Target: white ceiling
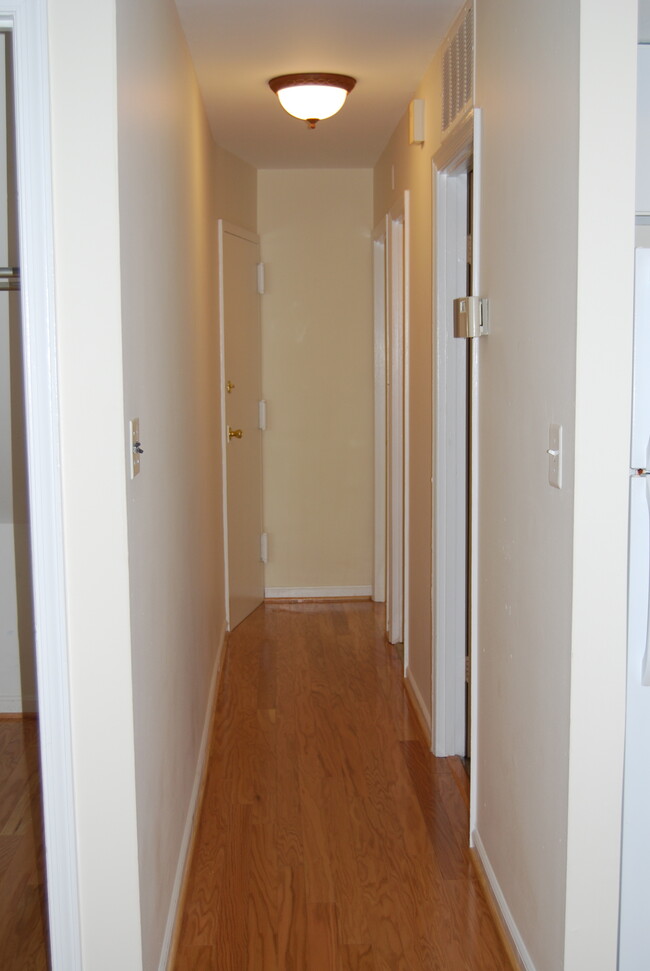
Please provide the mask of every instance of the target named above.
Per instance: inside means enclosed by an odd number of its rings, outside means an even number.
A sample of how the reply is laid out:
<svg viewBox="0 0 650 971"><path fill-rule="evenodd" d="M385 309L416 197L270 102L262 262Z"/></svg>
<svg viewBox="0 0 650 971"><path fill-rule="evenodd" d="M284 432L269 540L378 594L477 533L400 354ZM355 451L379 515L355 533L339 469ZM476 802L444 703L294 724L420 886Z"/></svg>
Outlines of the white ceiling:
<svg viewBox="0 0 650 971"><path fill-rule="evenodd" d="M462 0L175 0L189 44L214 137L219 144L259 168L372 167L385 146L432 57L462 5ZM266 83L272 76L298 71L327 71L353 75L358 82L339 115L320 123L314 131L286 114Z"/></svg>

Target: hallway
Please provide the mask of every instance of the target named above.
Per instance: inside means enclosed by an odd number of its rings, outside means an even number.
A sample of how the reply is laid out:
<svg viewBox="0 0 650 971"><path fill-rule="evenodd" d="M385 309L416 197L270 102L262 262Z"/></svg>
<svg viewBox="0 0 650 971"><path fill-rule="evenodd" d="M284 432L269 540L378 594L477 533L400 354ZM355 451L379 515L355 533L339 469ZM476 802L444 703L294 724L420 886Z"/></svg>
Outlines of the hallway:
<svg viewBox="0 0 650 971"><path fill-rule="evenodd" d="M230 635L216 711L203 805L188 885L174 971L234 971L368 969L499 971L510 968L473 869L467 845L468 781L459 759L436 760L429 752L404 691L400 659L384 639L383 608L369 602L265 605L259 608Z"/></svg>

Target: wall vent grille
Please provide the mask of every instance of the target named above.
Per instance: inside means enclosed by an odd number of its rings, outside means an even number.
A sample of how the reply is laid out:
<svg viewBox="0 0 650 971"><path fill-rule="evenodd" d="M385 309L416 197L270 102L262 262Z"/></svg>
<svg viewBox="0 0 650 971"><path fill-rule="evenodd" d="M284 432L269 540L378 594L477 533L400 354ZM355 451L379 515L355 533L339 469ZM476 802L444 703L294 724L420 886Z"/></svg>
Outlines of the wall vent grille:
<svg viewBox="0 0 650 971"><path fill-rule="evenodd" d="M444 136L458 117L463 115L473 104L474 27L473 22L473 6L469 3L452 29L443 57L443 81L442 130Z"/></svg>

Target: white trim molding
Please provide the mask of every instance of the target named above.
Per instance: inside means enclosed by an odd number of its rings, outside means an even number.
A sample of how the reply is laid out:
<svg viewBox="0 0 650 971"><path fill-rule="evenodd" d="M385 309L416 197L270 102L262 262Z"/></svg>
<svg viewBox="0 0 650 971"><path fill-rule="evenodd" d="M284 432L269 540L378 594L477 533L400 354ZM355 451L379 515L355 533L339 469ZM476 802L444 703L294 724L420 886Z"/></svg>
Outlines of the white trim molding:
<svg viewBox="0 0 650 971"><path fill-rule="evenodd" d="M51 968L55 971L81 971L80 895L78 878L64 561L59 402L57 379L57 333L55 310L52 172L47 19L47 0L0 0L0 28L12 33L14 70L21 279L21 306L24 343L25 393L37 677L39 688L39 718Z"/></svg>
<svg viewBox="0 0 650 971"><path fill-rule="evenodd" d="M265 587L265 599L269 600L278 599L330 599L367 598L372 597L373 589L371 585L363 586L328 586L306 587Z"/></svg>
<svg viewBox="0 0 650 971"><path fill-rule="evenodd" d="M526 971L536 971L535 966L523 940L499 883L479 834L476 830L472 830L472 843L492 895L494 904L498 910L522 969Z"/></svg>
<svg viewBox="0 0 650 971"><path fill-rule="evenodd" d="M225 622L218 643L212 675L201 740L196 765L194 781L186 816L186 820L180 847L175 877L171 895L165 931L159 964L159 971L166 971L169 965L174 939L174 933L181 915L178 912L182 899L183 889L191 859L191 853L198 825L211 740L211 732L226 647L227 635Z"/></svg>

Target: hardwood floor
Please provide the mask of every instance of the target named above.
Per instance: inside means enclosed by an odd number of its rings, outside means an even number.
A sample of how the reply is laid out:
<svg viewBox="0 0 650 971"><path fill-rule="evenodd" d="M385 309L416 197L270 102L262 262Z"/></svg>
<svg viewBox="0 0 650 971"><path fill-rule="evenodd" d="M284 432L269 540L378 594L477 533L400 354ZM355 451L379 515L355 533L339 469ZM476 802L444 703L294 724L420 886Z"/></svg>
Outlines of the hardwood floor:
<svg viewBox="0 0 650 971"><path fill-rule="evenodd" d="M38 722L34 718L16 719L0 718L0 968L4 971L44 971L48 968L47 947L47 928L38 742Z"/></svg>
<svg viewBox="0 0 650 971"><path fill-rule="evenodd" d="M189 877L174 971L339 971L503 971L511 968L471 864L468 845L468 783L460 760L432 758L405 695L400 663L393 649L384 642L382 610L369 602L337 604L263 605L231 634L218 701L204 800Z"/></svg>

